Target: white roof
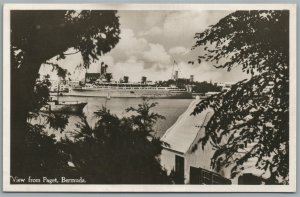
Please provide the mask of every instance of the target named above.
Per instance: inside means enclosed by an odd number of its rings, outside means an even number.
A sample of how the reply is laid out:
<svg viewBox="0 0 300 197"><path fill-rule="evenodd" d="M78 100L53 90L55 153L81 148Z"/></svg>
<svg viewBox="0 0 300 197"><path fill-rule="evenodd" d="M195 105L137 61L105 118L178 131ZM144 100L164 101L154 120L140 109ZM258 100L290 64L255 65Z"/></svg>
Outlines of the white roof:
<svg viewBox="0 0 300 197"><path fill-rule="evenodd" d="M200 113L195 116L190 114L194 111L194 110L197 104L200 100L197 99L192 101L188 108L178 119L166 132L161 138L162 141L170 145L164 147L181 153L184 154L188 151L193 143L197 137L197 135L200 130L204 132L203 126L206 126L207 123L213 114L213 110L211 109L207 109Z"/></svg>

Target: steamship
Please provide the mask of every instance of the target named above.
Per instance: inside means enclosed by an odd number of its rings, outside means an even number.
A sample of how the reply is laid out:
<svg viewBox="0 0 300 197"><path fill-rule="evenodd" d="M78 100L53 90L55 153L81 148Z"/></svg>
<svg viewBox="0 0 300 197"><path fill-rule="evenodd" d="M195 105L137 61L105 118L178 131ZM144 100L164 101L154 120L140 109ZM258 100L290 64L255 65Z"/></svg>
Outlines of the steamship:
<svg viewBox="0 0 300 197"><path fill-rule="evenodd" d="M117 81L111 81L112 77L112 73L106 73L108 65L101 64L101 68L100 72L96 73L86 73L84 85L81 85L70 87L68 92L61 92L62 95L77 96L105 97L109 99L110 98L138 98L142 97L151 98L177 98L188 99L192 98L191 86L187 86L184 88L179 88L175 85L165 86L159 86L147 80L147 79L144 75L141 79L141 82L135 83L129 82L129 76L124 76L123 80ZM178 72L175 72L174 79L178 78Z"/></svg>
<svg viewBox="0 0 300 197"><path fill-rule="evenodd" d="M119 83L102 83L97 85L93 84L87 84L82 87L72 88L68 94L74 96L91 96L95 97L118 98L123 98L121 97L130 98L137 98L141 97L156 98L192 98L192 94L185 89L181 89L175 86L165 87L156 86L152 85L144 84L133 84L125 83L127 84Z"/></svg>

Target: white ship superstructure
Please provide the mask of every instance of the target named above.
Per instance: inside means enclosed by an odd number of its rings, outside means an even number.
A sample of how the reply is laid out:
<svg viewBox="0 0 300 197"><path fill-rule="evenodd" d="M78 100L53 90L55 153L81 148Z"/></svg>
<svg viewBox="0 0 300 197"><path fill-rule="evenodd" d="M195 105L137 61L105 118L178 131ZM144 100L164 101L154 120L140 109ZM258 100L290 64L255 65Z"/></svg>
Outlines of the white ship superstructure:
<svg viewBox="0 0 300 197"><path fill-rule="evenodd" d="M60 95L79 96L108 97L106 98L117 97L133 97L167 98L192 98L192 93L191 86L187 86L184 88L179 88L175 85L163 86L148 80L146 76L142 76L140 82L129 82L129 78L130 77L126 76L118 81L113 81L112 78L113 78L112 73L108 73L107 71L108 65L101 63L100 71L96 73L86 73L85 75L84 82L77 81L74 84L72 81L68 81L69 86L68 91L63 91L67 88L54 86L52 92L57 92L58 87ZM178 79L178 71L176 71L172 78L175 84Z"/></svg>
<svg viewBox="0 0 300 197"><path fill-rule="evenodd" d="M165 98L191 98L191 94L184 89L179 88L175 86L165 87L158 86L152 85L133 83L128 83L124 84L120 83L105 83L97 85L89 84L84 85L86 86L76 88L72 88L68 94L70 95L83 96L87 96L106 97L110 96L111 97L142 97Z"/></svg>

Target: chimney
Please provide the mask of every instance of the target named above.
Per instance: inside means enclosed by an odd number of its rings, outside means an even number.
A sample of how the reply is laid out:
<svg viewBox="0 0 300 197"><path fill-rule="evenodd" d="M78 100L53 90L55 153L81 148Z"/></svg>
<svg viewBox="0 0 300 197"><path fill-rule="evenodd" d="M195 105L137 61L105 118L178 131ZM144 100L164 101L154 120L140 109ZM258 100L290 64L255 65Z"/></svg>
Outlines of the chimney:
<svg viewBox="0 0 300 197"><path fill-rule="evenodd" d="M123 82L126 83L130 82L129 81L129 77L128 76L124 76L123 78Z"/></svg>
<svg viewBox="0 0 300 197"><path fill-rule="evenodd" d="M105 70L104 65L101 64L101 69L100 74L103 75L104 73L104 68Z"/></svg>
<svg viewBox="0 0 300 197"><path fill-rule="evenodd" d="M104 76L107 72L108 65L105 64L104 69L104 74L103 72Z"/></svg>
<svg viewBox="0 0 300 197"><path fill-rule="evenodd" d="M147 78L148 77L142 76L141 81L142 84L146 84Z"/></svg>
<svg viewBox="0 0 300 197"><path fill-rule="evenodd" d="M190 82L194 82L194 75L190 75Z"/></svg>
<svg viewBox="0 0 300 197"><path fill-rule="evenodd" d="M178 71L175 71L174 78L174 80L178 80Z"/></svg>

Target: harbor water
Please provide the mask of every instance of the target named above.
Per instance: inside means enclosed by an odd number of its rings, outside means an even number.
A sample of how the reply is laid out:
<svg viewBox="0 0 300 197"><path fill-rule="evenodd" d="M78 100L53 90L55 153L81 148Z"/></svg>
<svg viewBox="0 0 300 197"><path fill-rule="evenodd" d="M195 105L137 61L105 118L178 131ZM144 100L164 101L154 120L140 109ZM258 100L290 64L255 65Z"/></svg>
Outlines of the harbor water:
<svg viewBox="0 0 300 197"><path fill-rule="evenodd" d="M111 99L96 97L89 97L67 96L59 97L59 101L72 101L87 102L87 104L83 110L84 113L90 126L93 126L97 120L97 118L94 113L95 112L105 107L110 110L111 113L116 115L120 118L132 115L132 113L125 112L127 108L132 107L137 108L139 103L140 105L144 100L141 98L109 98ZM176 121L179 116L187 109L192 100L193 99L150 99L149 101L150 103L155 102L157 103L156 107L152 108L152 112L158 113L166 118L158 120L154 126L155 133L152 134L157 137L161 137L167 129L173 125ZM69 122L63 133L59 135L59 131L54 133L59 136L57 138L64 137L60 135L69 135L73 131L77 129L76 124L80 121L80 117L75 115L69 115Z"/></svg>

